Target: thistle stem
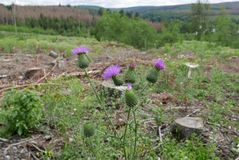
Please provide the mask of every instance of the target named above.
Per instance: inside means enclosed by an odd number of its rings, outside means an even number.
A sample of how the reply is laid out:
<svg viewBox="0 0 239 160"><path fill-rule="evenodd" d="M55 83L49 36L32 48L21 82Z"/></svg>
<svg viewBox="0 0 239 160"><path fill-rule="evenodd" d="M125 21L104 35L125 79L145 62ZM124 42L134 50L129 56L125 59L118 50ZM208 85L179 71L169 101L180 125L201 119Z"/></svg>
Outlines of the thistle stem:
<svg viewBox="0 0 239 160"><path fill-rule="evenodd" d="M126 138L128 126L128 123L130 116L131 109L130 108L127 115L127 119L124 133L123 138L124 152L125 160L127 160L127 156L126 145Z"/></svg>
<svg viewBox="0 0 239 160"><path fill-rule="evenodd" d="M134 132L135 136L134 134L135 138L134 136L134 142L133 155L134 160L136 156L137 139L137 131L138 129L136 117L136 113L134 112L136 112L134 109L133 114L134 123L135 127Z"/></svg>
<svg viewBox="0 0 239 160"><path fill-rule="evenodd" d="M148 83L146 83L142 90L139 92L143 94L146 88L148 87Z"/></svg>
<svg viewBox="0 0 239 160"><path fill-rule="evenodd" d="M85 75L87 78L94 93L100 105L103 106L103 109L108 120L110 124L111 125L114 132L114 134L117 138L118 136L117 131L116 130L113 124L113 123L110 118L108 114L106 109L105 104L104 105L100 97L96 91L95 87L88 74L86 69L84 69Z"/></svg>

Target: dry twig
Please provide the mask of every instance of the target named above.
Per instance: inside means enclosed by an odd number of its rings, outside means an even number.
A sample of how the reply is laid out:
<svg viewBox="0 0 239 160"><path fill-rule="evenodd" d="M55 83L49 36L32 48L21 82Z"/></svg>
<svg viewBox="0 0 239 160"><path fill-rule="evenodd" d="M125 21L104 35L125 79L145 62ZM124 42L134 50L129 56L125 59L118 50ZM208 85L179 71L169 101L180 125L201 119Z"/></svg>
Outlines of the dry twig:
<svg viewBox="0 0 239 160"><path fill-rule="evenodd" d="M34 138L29 139L25 139L19 142L11 144L6 148L5 147L4 153L3 153L6 158L8 151L11 147L19 145L27 142L35 140L41 137L39 136Z"/></svg>

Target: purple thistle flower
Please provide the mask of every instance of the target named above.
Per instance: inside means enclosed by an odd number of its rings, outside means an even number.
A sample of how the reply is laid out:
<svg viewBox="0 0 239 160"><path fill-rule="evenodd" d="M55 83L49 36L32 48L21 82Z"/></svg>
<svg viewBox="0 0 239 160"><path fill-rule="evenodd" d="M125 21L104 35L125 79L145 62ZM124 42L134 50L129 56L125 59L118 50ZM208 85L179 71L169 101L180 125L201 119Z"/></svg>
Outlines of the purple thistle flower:
<svg viewBox="0 0 239 160"><path fill-rule="evenodd" d="M112 65L107 68L105 70L102 76L104 80L107 80L113 77L118 75L121 71L121 67L118 65Z"/></svg>
<svg viewBox="0 0 239 160"><path fill-rule="evenodd" d="M86 47L76 47L78 48L74 48L72 51L73 56L74 55L85 54L91 51L90 50L90 49Z"/></svg>
<svg viewBox="0 0 239 160"><path fill-rule="evenodd" d="M132 85L133 84L129 83L127 85L127 90L132 90Z"/></svg>
<svg viewBox="0 0 239 160"><path fill-rule="evenodd" d="M154 61L154 64L155 68L159 69L160 70L166 69L165 68L165 64L163 60L162 59L158 59Z"/></svg>

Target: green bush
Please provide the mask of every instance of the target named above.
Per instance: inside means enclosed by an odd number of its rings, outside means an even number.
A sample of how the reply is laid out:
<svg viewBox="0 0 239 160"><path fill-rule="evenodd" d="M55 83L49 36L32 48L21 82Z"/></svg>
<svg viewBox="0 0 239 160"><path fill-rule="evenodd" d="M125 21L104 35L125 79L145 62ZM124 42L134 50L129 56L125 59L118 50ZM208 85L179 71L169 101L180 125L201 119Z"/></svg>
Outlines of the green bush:
<svg viewBox="0 0 239 160"><path fill-rule="evenodd" d="M154 46L154 41L156 40L156 36L157 34L156 30L152 27L145 21L141 19L136 18L132 19L122 15L119 13L105 13L96 24L94 34L98 40L110 40L117 41L134 46L134 47L142 49L144 48L146 49Z"/></svg>
<svg viewBox="0 0 239 160"><path fill-rule="evenodd" d="M162 30L159 34L159 43L161 43L157 45L162 46L163 46L168 43L168 44L172 44L174 43L183 41L183 34L180 33L181 24L178 22L173 22L166 24L162 29Z"/></svg>
<svg viewBox="0 0 239 160"><path fill-rule="evenodd" d="M6 122L6 127L7 125L6 131L7 133L12 135L17 134L21 136L24 136L28 134L30 129L32 129L36 127L39 123L41 119L42 115L42 106L43 106L40 100L40 97L34 92L26 90L22 91L18 91L14 90L9 92L4 96L3 102L3 106L6 111L5 117L4 118Z"/></svg>

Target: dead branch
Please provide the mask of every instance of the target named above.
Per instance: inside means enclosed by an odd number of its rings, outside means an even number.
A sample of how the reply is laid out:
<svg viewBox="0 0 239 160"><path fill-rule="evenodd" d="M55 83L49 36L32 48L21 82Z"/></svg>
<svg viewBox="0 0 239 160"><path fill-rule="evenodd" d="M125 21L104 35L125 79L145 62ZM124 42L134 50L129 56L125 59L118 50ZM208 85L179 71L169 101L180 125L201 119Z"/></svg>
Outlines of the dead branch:
<svg viewBox="0 0 239 160"><path fill-rule="evenodd" d="M39 136L32 138L28 139L28 138L16 143L10 144L6 149L5 147L4 153L3 153L6 158L8 151L11 147L19 145L27 142L35 140L41 137Z"/></svg>
<svg viewBox="0 0 239 160"><path fill-rule="evenodd" d="M5 143L9 143L9 140L8 139L0 138L0 141Z"/></svg>
<svg viewBox="0 0 239 160"><path fill-rule="evenodd" d="M41 81L45 79L53 72L57 65L57 61L50 71L41 78L39 80L38 79L36 83L40 83Z"/></svg>

